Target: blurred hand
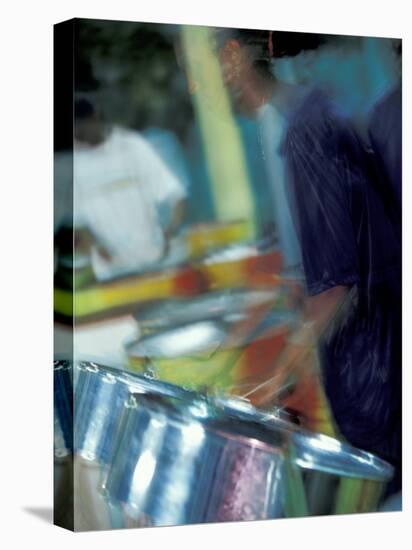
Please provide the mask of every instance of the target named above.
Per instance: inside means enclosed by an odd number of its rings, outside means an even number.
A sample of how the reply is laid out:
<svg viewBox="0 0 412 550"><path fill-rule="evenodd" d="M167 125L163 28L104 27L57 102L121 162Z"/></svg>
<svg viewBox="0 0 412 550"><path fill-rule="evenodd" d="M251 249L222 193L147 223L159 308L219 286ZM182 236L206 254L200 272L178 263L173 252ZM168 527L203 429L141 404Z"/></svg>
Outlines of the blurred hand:
<svg viewBox="0 0 412 550"><path fill-rule="evenodd" d="M257 391L253 393L250 397L254 405L261 408L271 408L276 405L293 411L298 415L301 424L304 428L336 437L336 430L328 402L324 392L319 367L319 361L316 346L290 343L274 366L274 376Z"/></svg>
<svg viewBox="0 0 412 550"><path fill-rule="evenodd" d="M89 229L85 228L74 228L74 248L76 252L90 253L92 247L94 243L94 238L92 234Z"/></svg>
<svg viewBox="0 0 412 550"><path fill-rule="evenodd" d="M113 257L106 247L105 249L105 247L101 244L98 244L95 248L97 252L101 257L102 258L108 262L110 262L113 258Z"/></svg>
<svg viewBox="0 0 412 550"><path fill-rule="evenodd" d="M291 395L295 395L300 381L316 375L318 369L318 365L316 352L312 346L304 346L293 344L289 344L274 365L273 370L274 374L272 378L265 383L253 396L253 401L257 406L265 408L270 407L282 401L289 399ZM301 402L299 409L305 409L305 403Z"/></svg>
<svg viewBox="0 0 412 550"><path fill-rule="evenodd" d="M74 229L74 247L76 252L91 255L92 249L95 249L97 252L104 260L108 261L112 261L112 256L109 250L91 230L87 228L80 228L78 229Z"/></svg>
<svg viewBox="0 0 412 550"><path fill-rule="evenodd" d="M167 257L170 251L170 242L171 238L169 234L168 233L164 233L164 239L162 257L163 259Z"/></svg>

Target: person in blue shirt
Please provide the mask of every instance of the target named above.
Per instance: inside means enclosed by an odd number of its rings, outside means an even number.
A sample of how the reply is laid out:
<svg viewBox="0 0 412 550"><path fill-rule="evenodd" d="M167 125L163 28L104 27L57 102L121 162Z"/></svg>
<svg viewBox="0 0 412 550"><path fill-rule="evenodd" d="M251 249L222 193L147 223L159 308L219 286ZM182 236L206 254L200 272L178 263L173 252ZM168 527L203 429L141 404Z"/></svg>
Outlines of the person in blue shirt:
<svg viewBox="0 0 412 550"><path fill-rule="evenodd" d="M293 55L303 48L316 46L316 35L232 29L217 32L218 51L226 84L231 93L235 107L244 113L254 117L266 103L274 104L286 121L280 150L283 159L290 207L299 241L306 289L305 321L294 340L304 345L316 338L325 389L339 432L350 443L386 459L396 467L396 474L391 491L399 490L401 474L401 245L398 232L385 208L374 162L342 110L326 93L317 89L285 84L275 79L270 69L271 60L278 55ZM271 403L276 387L269 384L261 400L261 406ZM309 355L297 354L301 368L309 368ZM295 355L282 354L287 358Z"/></svg>
<svg viewBox="0 0 412 550"><path fill-rule="evenodd" d="M388 198L398 205L398 214L402 203L402 94L401 83L398 83L395 88L383 97L375 106L372 112L369 123L369 137L373 148L378 158L382 171L387 178L388 183L392 190L393 199Z"/></svg>

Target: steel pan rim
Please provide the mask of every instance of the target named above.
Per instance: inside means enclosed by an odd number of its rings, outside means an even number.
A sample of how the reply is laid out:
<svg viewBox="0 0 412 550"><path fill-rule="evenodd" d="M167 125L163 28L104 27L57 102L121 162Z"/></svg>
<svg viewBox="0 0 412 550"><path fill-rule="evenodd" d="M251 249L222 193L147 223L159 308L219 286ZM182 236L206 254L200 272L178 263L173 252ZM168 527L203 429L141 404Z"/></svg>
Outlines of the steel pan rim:
<svg viewBox="0 0 412 550"><path fill-rule="evenodd" d="M223 341L218 341L218 349L226 349L224 342L227 337L227 330L224 323L221 319L207 319L193 322L183 323L182 325L165 327L164 330L142 336L141 338L129 340L124 346L127 354L130 359L144 359L148 357L154 359L165 360L163 359L172 360L180 359L183 357L188 357L197 356L205 353L209 353L211 349L215 349L213 345L217 342L211 339L211 334L205 334L204 340L193 350L181 350L170 353L160 352L163 343L172 338L182 334L186 330L193 328L204 327L207 329L211 329L217 334L221 334ZM144 346L148 344L156 343L160 343L159 350L157 353L148 353Z"/></svg>
<svg viewBox="0 0 412 550"><path fill-rule="evenodd" d="M367 479L372 481L387 482L392 478L394 470L393 466L381 458L373 454L353 446L347 443L326 435L302 430L296 430L291 437L292 444L301 442L303 439L307 445L308 440L313 440L333 443L335 449L339 448L339 456L348 458L356 461L356 463L346 464L338 461L338 453L334 459L335 465L331 466L322 465L322 454L327 453L327 449L309 450L312 461L304 458L294 457L294 462L303 469L308 470L314 470L336 475L340 477L346 477L360 479Z"/></svg>
<svg viewBox="0 0 412 550"><path fill-rule="evenodd" d="M233 441L248 448L258 448L270 454L277 454L286 448L289 433L286 429L282 429L277 432L277 437L281 436L282 440L282 444L272 443L259 438L258 428L267 430L266 437L271 432L275 433L273 429L270 430L256 418L252 416L248 418L229 416L214 406L213 400L195 397L184 402L187 404L195 406L199 404L203 404L208 408L209 414L202 416L197 416L188 408L177 409L174 411L169 410L166 403L159 402L154 401L153 406L146 400L146 405L151 413L156 413L160 410L167 417L169 422L179 426L182 426L194 424L202 426L205 432L222 439ZM217 426L213 423L226 422L231 420L235 420L241 425L251 429L255 428L257 433L252 435L246 435L241 433L237 433L235 427L232 431L229 426ZM137 404L139 404L139 394L132 390L131 397L136 397Z"/></svg>
<svg viewBox="0 0 412 550"><path fill-rule="evenodd" d="M285 419L279 418L268 412L258 409L254 409L252 405L249 411L240 413L245 416L250 416L250 419L278 433L285 433L289 438L291 443L311 440L315 440L327 443L331 443L335 449L339 446L339 455L349 457L356 460L362 459L366 462L362 464L358 462L355 464L357 472L351 472L349 466L344 477L361 478L385 482L391 479L394 469L389 463L377 456L347 443L321 433L312 432L292 423ZM336 454L335 463L335 467L329 467L322 465L320 461L314 460L312 463L298 458L294 460L298 466L308 470L317 470L338 475L342 475L342 471L339 471L338 454ZM317 450L311 449L311 456L322 456L322 449ZM237 415L235 409L233 416ZM327 452L324 448L323 452Z"/></svg>
<svg viewBox="0 0 412 550"><path fill-rule="evenodd" d="M152 393L163 395L170 397L188 397L193 395L193 392L181 386L178 386L165 381L152 378L127 370L105 365L92 361L80 361L76 363L75 368L85 371L93 372L98 376L103 377L109 375L114 377L118 383L122 383L128 386L138 394L140 389L146 392L154 391Z"/></svg>
<svg viewBox="0 0 412 550"><path fill-rule="evenodd" d="M189 318L187 322L183 321L182 324L190 323L209 318L214 318L231 313L229 307L236 298L249 298L251 301L250 307L275 300L279 291L258 289L249 290L241 289L237 289L233 292L217 290L187 298L178 298L171 300L164 300L149 307L141 313L137 312L134 315L138 323L147 328L154 327L171 327L171 321L167 320L167 315L172 315L184 318L184 309L187 305L193 308L197 306L202 309L202 317L198 319L194 319L195 315L192 313L193 321ZM214 305L220 309L217 311L206 310L206 316L205 318L204 306L212 307ZM247 309L246 305L242 309Z"/></svg>
<svg viewBox="0 0 412 550"><path fill-rule="evenodd" d="M230 329L225 322L223 318L218 318L199 321L181 323L177 326L163 326L159 332L145 334L139 338L132 338L125 343L124 348L129 360L143 360L147 358L154 360L177 360L190 357L201 358L202 354L206 354L217 351L229 351L249 344L251 340L249 336L243 341L239 342L230 340ZM162 343L175 336L175 332L184 332L185 329L189 329L201 325L209 325L224 335L223 341L218 344L217 350L215 350L215 341L207 339L192 350L183 349L172 353L161 352ZM279 319L279 323L274 323L272 328L281 331L284 327L292 325L295 320L290 316L289 318ZM157 353L149 353L145 347L148 343L158 343L159 349Z"/></svg>

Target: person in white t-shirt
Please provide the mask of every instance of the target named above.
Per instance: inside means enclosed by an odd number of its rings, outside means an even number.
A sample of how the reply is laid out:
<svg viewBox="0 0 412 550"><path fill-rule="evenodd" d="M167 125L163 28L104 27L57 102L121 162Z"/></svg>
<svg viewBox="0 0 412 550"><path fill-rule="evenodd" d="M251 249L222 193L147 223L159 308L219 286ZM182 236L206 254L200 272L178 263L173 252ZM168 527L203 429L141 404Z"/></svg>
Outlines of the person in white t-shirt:
<svg viewBox="0 0 412 550"><path fill-rule="evenodd" d="M144 269L160 260L166 251L168 239L178 226L181 219L184 205L185 191L177 178L167 167L149 143L139 133L124 128L107 126L89 101L80 98L75 105L75 137L73 163L74 201L74 226L88 229L94 271L98 279L105 279L116 275ZM167 212L167 220L159 218L159 211Z"/></svg>

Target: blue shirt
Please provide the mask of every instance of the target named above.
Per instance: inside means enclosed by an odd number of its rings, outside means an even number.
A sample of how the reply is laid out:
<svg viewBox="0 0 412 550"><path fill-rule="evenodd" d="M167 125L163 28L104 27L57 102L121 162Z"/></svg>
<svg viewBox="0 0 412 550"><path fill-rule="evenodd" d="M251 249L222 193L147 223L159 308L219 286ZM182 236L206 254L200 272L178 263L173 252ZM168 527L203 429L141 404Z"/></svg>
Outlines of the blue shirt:
<svg viewBox="0 0 412 550"><path fill-rule="evenodd" d="M369 130L369 137L390 185L398 204L398 208L401 208L402 198L402 95L401 86L400 84L381 100L374 108L370 119Z"/></svg>
<svg viewBox="0 0 412 550"><path fill-rule="evenodd" d="M373 452L395 463L400 459L401 387L401 249L399 235L385 211L373 163L348 120L325 94L312 90L291 115L282 148L285 159L292 212L301 246L302 258L308 294L314 295L339 285L353 288L353 296L344 317L330 325L321 342L320 351L325 387L339 429L349 442L358 447Z"/></svg>

